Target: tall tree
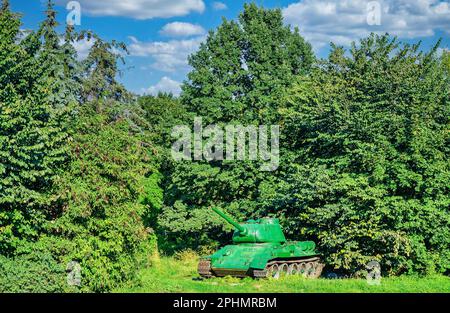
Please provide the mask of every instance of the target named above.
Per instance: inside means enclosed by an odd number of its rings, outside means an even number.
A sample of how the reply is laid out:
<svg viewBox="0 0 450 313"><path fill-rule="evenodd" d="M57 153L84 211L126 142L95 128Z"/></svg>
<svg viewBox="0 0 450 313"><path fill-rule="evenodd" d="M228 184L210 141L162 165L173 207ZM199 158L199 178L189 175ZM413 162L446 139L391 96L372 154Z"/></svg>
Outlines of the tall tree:
<svg viewBox="0 0 450 313"><path fill-rule="evenodd" d="M68 170L61 174L58 183L58 191L64 207L57 219L48 224L45 242L63 264L73 260L79 262L83 269L82 275L83 283L80 290L102 292L107 291L130 279L134 278L141 263L143 254L148 255L154 252L146 218L154 213L155 207L162 201L156 179L155 160L151 153L150 144L144 134L134 132L126 119L116 117L117 111L112 105L103 108L100 113L96 111L97 105L86 105L79 108L77 118L71 121L70 126L71 141L68 143L70 162ZM115 106L123 106L119 102Z"/></svg>
<svg viewBox="0 0 450 313"><path fill-rule="evenodd" d="M264 123L271 121L277 121L277 111L284 91L291 83L294 76L308 72L315 59L310 45L301 37L297 28L293 29L283 24L282 12L278 9L272 10L261 8L254 4L245 4L244 11L240 14L238 22L225 20L221 24L216 31L210 33L205 43L201 44L199 51L190 57L189 62L193 69L188 75L189 80L183 85L182 102L207 122L228 122L235 121L252 123L256 121Z"/></svg>
<svg viewBox="0 0 450 313"><path fill-rule="evenodd" d="M108 42L103 40L96 35L89 32L82 32L79 39L93 40L93 44L89 52L88 56L83 62L83 74L84 72L82 96L83 101L102 100L109 99L117 101L123 100L128 101L131 97L122 84L117 81L117 77L120 73L119 68L118 61L124 62L123 54L128 53L125 44L117 41Z"/></svg>
<svg viewBox="0 0 450 313"><path fill-rule="evenodd" d="M9 2L8 0L3 0L0 12L0 21L1 25L0 38L0 61L0 96L2 100L8 98L9 94L13 89L18 93L26 93L31 83L36 77L36 73L34 73L32 64L34 61L20 45L16 44L19 38L21 22L18 14L11 12ZM29 64L30 69L27 68Z"/></svg>
<svg viewBox="0 0 450 313"><path fill-rule="evenodd" d="M265 9L253 4L246 4L237 21L224 20L216 30L210 32L206 40L188 60L193 69L188 75L188 80L183 86L182 102L191 115L203 118L204 126L211 124L270 125L278 123L283 96L297 75L307 74L315 59L310 45L299 35L298 30L284 25L281 9ZM206 207L213 204L227 207L240 219L256 216L257 199L262 182L271 180L276 173L262 172L260 161L226 161L205 162L201 161L177 163L173 172L168 181L166 196L166 206L160 218L161 229L176 246L178 238L182 238L179 243L196 247L209 241L208 237L205 233L215 234L215 238L221 237L222 230L219 223L212 220ZM176 219L187 220L181 225Z"/></svg>
<svg viewBox="0 0 450 313"><path fill-rule="evenodd" d="M76 51L72 44L74 42L76 35L72 26L68 25L64 37L60 36L56 30L58 24L56 18L56 12L54 8L53 0L48 0L46 14L46 18L41 25L37 33L41 40L41 46L38 52L38 58L41 65L41 80L47 80L52 89L51 95L49 101L60 108L64 108L71 104L75 103L79 100L81 87L79 79L80 73L80 67L77 60Z"/></svg>
<svg viewBox="0 0 450 313"><path fill-rule="evenodd" d="M8 1L4 1L0 13L0 173L0 250L2 254L9 254L14 252L20 245L28 240L37 239L46 219L53 214L51 207L55 200L51 193L54 180L65 157L65 150L64 146L66 135L49 101L51 90L49 82L38 78L41 66L36 58L28 53L26 49L18 43L20 21L19 17L10 11Z"/></svg>
<svg viewBox="0 0 450 313"><path fill-rule="evenodd" d="M449 152L450 92L448 81L436 55L436 47L428 52L421 51L419 45L402 44L387 35L372 35L353 45L348 53L341 47L333 46L329 58L308 77L299 78L289 97L289 104L283 113L286 137L283 142L292 152L283 156L289 167L278 182L266 187L265 199L263 208L277 213L291 236L308 236L318 241L327 264L342 272L355 273L364 270L367 263L373 260L379 261L384 272L391 274L410 272L447 272L450 268L450 256L448 248L450 244L449 184L450 172Z"/></svg>

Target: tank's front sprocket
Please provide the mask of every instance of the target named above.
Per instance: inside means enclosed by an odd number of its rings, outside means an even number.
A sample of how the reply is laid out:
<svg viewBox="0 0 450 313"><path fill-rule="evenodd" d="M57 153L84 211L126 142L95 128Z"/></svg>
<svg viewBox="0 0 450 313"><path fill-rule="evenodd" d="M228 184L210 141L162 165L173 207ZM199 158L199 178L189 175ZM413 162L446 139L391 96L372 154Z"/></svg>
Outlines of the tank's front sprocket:
<svg viewBox="0 0 450 313"><path fill-rule="evenodd" d="M214 275L213 274L211 270L211 262L210 260L202 259L199 261L198 268L198 272L201 277L206 278L210 278Z"/></svg>

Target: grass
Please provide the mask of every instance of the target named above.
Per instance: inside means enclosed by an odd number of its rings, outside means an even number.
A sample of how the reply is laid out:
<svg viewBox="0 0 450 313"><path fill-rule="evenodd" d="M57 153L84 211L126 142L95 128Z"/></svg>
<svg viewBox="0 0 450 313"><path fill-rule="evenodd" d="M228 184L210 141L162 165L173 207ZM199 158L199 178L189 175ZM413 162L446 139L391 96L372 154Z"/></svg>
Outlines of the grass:
<svg viewBox="0 0 450 313"><path fill-rule="evenodd" d="M365 279L306 279L302 277L283 277L277 280L273 279L256 280L249 278L242 279L229 277L200 280L196 272L197 258L193 255L188 255L178 259L164 257L153 260L153 266L140 271L140 283L115 290L115 292L138 293L399 293L450 293L450 277L442 276L432 276L422 278L407 276L383 278L380 285L369 285Z"/></svg>

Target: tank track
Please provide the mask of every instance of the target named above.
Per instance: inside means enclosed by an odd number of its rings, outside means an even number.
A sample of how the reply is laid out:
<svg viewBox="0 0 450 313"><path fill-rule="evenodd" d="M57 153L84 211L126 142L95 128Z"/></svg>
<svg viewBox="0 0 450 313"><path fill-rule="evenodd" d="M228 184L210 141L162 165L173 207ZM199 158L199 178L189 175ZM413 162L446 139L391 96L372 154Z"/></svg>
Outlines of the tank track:
<svg viewBox="0 0 450 313"><path fill-rule="evenodd" d="M267 264L265 270L253 270L244 275L233 275L233 272L228 273L232 276L244 277L249 276L255 278L267 278L269 277L278 278L283 275L301 275L308 278L319 278L325 265L320 262L320 258L316 257L315 258L291 260L274 260L268 263ZM210 260L200 260L198 267L198 272L201 277L208 278L215 276L211 269L211 264Z"/></svg>
<svg viewBox="0 0 450 313"><path fill-rule="evenodd" d="M283 275L289 276L290 275L300 275L304 277L311 278L319 278L321 274L325 264L320 263L320 258L316 257L315 258L292 260L276 260L269 262L264 270L253 270L252 276L256 278L265 278L269 277L278 278Z"/></svg>

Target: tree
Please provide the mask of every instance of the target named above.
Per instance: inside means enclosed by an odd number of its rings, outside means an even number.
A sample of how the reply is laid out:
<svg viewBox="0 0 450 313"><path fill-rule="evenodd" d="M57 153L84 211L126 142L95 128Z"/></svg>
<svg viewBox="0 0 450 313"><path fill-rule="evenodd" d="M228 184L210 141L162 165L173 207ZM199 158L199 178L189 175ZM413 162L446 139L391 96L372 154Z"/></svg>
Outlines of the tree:
<svg viewBox="0 0 450 313"><path fill-rule="evenodd" d="M16 44L16 42L20 33L20 24L21 26L20 16L10 11L9 1L3 0L0 12L0 22L2 27L0 33L1 38L0 45L1 48L0 53L1 60L0 65L0 72L1 100L5 99L9 96L9 92L6 88L12 89L14 86L15 92L21 94L25 94L27 91L36 74L31 70L35 68L31 63L35 62L20 45ZM30 65L31 69L27 69L27 65Z"/></svg>
<svg viewBox="0 0 450 313"><path fill-rule="evenodd" d="M72 44L74 42L76 34L74 34L73 26L67 25L64 38L57 33L56 28L58 25L56 18L53 1L49 0L47 5L46 18L35 35L39 41L40 47L36 54L41 65L40 80L46 80L51 87L51 92L48 100L52 102L53 106L59 109L65 109L69 106L78 104L81 89L80 78L80 68L77 58L77 53Z"/></svg>
<svg viewBox="0 0 450 313"><path fill-rule="evenodd" d="M67 135L60 121L49 100L51 93L50 82L38 78L40 71L40 64L21 44L17 43L19 34L20 18L9 10L8 1L4 1L0 13L0 174L0 205L2 209L0 213L0 250L3 255L13 254L20 247L30 240L36 240L39 236L45 221L53 215L53 206L56 200L52 193L55 179L60 171L65 160L65 142Z"/></svg>
<svg viewBox="0 0 450 313"><path fill-rule="evenodd" d="M82 81L83 85L82 96L83 101L90 101L110 99L117 101L129 101L131 97L124 87L115 79L119 72L118 65L118 61L124 62L122 53L128 53L125 44L116 41L106 42L96 35L89 32L82 32L79 37L80 40L86 38L94 41L88 56L82 63L84 76Z"/></svg>
<svg viewBox="0 0 450 313"><path fill-rule="evenodd" d="M4 2L0 14L0 211L0 278L3 291L31 291L36 292L79 291L65 284L65 265L72 261L78 261L82 266L82 291L106 291L136 277L137 266L145 264L143 255L154 252L156 240L152 231L155 213L162 201L157 164L150 138L147 124L140 116L143 112L139 105L127 102L119 104L116 99L124 99L127 92L115 79L117 56L109 51L116 45L103 42L98 36L88 60L82 90L79 83L80 71L72 43L77 37L72 28L67 28L64 38L56 32L56 17L50 0L46 18L38 30L19 40L20 18L9 11L8 2ZM91 87L91 78L100 84L86 93L95 101L80 102L85 94L80 93Z"/></svg>
<svg viewBox="0 0 450 313"><path fill-rule="evenodd" d="M193 69L188 75L188 80L183 86L182 101L191 111L204 118L206 123L230 122L235 121L251 123L255 121L262 122L277 121L277 110L284 91L291 83L294 76L308 72L315 59L310 45L300 36L297 27L293 30L288 26L284 26L282 14L280 9L270 10L258 7L254 4L244 4L244 11L239 15L239 22L224 20L215 32L210 32L205 43L201 44L200 49L189 58L189 62Z"/></svg>
<svg viewBox="0 0 450 313"><path fill-rule="evenodd" d="M185 107L181 104L179 99L170 94L159 94L156 96L143 96L138 99L139 106L144 110L145 118L148 123L150 128L150 132L154 137L154 142L160 146L165 148L164 151L167 151L172 145L171 131L174 126L186 124L191 119L188 119L188 114Z"/></svg>
<svg viewBox="0 0 450 313"><path fill-rule="evenodd" d="M278 112L285 92L297 75L303 75L309 71L314 61L314 56L310 46L299 34L298 30L284 25L281 9L269 10L247 3L237 22L224 20L216 30L209 33L206 42L202 43L198 51L188 58L193 69L188 75L188 80L183 86L181 100L190 115L188 122L192 125L192 116L202 117L205 125L214 124L222 126L226 124L257 125L270 125L278 123L279 116ZM261 161L222 161L206 162L202 161L190 162L178 162L167 180L165 199L165 206L160 217L160 230L169 245L183 237L183 243L196 249L201 244L215 243L205 233L212 234L211 238L225 240L220 221L210 217L210 213L207 209L209 205L227 206L237 218L242 219L256 216L257 199L262 182L271 180L277 174L260 171ZM183 220L184 226L180 227L177 219ZM176 243L170 249L179 248Z"/></svg>
<svg viewBox="0 0 450 313"><path fill-rule="evenodd" d="M380 261L383 271L392 274L411 272L427 273L448 271L450 267L448 247L450 243L449 186L450 170L449 163L449 85L435 52L438 46L426 53L419 51L419 45L403 45L387 35L381 36L371 35L353 46L348 55L342 47L333 46L329 57L307 77L300 78L288 97L288 106L282 111L285 137L284 141L291 153L283 153L285 160L281 163L289 165L277 183L266 186L265 203L262 209L271 210L280 216L288 232L294 236L307 236L318 241L327 264L342 272L353 273L363 270L370 260Z"/></svg>

